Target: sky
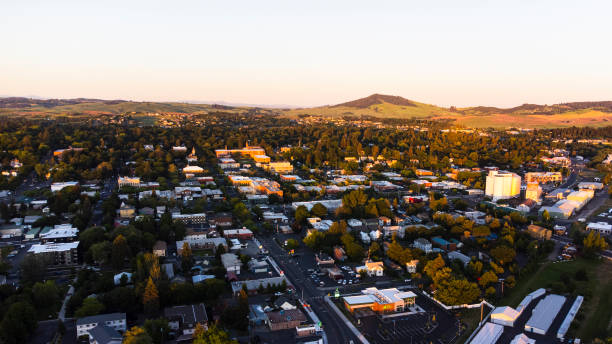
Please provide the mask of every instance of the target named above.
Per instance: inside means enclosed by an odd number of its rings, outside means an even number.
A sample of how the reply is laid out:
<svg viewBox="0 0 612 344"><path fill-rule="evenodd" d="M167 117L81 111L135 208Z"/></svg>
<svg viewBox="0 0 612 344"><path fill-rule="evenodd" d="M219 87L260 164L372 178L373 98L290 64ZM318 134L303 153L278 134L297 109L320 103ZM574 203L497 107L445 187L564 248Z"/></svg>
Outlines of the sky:
<svg viewBox="0 0 612 344"><path fill-rule="evenodd" d="M88 98L164 101L199 101L270 105L314 106L344 102L376 93L398 95L412 100L444 106L470 106L479 105L508 107L528 103L549 104L574 101L612 100L612 46L611 1L516 0L506 1L433 0L429 1L373 1L345 0L271 1L260 0L208 1L162 1L4 0L0 5L0 95L54 98Z"/></svg>

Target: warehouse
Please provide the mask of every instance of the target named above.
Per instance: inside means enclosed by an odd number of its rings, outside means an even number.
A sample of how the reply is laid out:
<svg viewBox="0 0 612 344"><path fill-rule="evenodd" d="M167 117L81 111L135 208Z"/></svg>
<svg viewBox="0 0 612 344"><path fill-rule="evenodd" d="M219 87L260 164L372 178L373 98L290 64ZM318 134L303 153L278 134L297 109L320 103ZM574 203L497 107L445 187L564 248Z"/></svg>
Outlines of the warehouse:
<svg viewBox="0 0 612 344"><path fill-rule="evenodd" d="M538 303L534 309L530 318L525 325L525 331L545 335L554 320L563 306L566 300L567 299L563 296L552 294L547 296Z"/></svg>
<svg viewBox="0 0 612 344"><path fill-rule="evenodd" d="M520 315L521 313L511 307L507 306L502 306L504 307L499 307L495 308L491 314L491 322L496 324L513 327L514 323Z"/></svg>
<svg viewBox="0 0 612 344"><path fill-rule="evenodd" d="M504 327L500 325L487 322L481 329L478 333L472 340L469 344L492 344L496 343L501 336L504 330Z"/></svg>

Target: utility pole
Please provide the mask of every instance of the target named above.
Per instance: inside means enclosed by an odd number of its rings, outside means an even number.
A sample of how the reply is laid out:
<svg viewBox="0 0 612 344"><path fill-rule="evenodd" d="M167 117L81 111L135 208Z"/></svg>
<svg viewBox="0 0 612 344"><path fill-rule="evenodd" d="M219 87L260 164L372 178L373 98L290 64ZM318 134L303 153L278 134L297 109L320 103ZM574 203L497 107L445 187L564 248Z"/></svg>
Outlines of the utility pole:
<svg viewBox="0 0 612 344"><path fill-rule="evenodd" d="M485 300L481 300L481 312L480 323L482 323L483 319L483 313L484 307L483 309L484 304L483 301Z"/></svg>

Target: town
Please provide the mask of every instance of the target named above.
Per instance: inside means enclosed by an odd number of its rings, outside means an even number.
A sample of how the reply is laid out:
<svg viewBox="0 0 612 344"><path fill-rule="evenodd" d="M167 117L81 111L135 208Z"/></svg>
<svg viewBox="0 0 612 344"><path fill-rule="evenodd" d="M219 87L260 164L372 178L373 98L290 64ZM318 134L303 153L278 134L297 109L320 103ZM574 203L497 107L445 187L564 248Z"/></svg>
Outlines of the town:
<svg viewBox="0 0 612 344"><path fill-rule="evenodd" d="M612 273L612 252L608 250L612 231L612 202L609 189L612 172L612 127L552 129L464 129L441 122L407 120L400 124L379 120L300 120L272 116L224 114L222 110L185 122L161 121L152 125L121 121L93 127L89 121L68 123L52 118L42 122L11 116L1 123L2 141L0 186L2 315L0 336L5 343L382 343L563 343L602 340L610 336Z"/></svg>

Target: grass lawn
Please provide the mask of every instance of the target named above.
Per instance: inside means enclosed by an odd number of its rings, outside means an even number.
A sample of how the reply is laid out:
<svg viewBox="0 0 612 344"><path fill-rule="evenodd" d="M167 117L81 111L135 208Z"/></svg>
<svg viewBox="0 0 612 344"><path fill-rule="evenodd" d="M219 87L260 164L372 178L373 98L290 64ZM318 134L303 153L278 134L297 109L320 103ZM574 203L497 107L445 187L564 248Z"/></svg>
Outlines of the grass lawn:
<svg viewBox="0 0 612 344"><path fill-rule="evenodd" d="M480 308L474 308L472 309L462 309L457 312L461 320L466 326L465 332L458 339L457 343L464 343L474 331L480 322L481 310ZM491 310L490 308L485 305L483 312L483 317L486 317Z"/></svg>
<svg viewBox="0 0 612 344"><path fill-rule="evenodd" d="M499 305L507 305L516 307L527 294L539 288L564 287L561 276L566 273L575 285L573 295L583 295L585 298L578 316L578 321L573 322L575 327L570 327L570 334L575 334L584 340L591 340L596 337L605 337L610 335L610 322L612 315L612 262L606 260L600 261L580 258L574 261L558 263L547 262L541 265L539 269L528 278L521 279L513 290L498 302ZM584 269L588 276L588 281L575 281L574 276L579 269Z"/></svg>

